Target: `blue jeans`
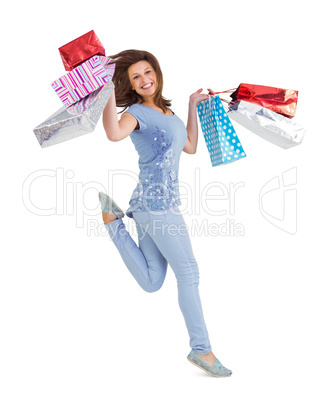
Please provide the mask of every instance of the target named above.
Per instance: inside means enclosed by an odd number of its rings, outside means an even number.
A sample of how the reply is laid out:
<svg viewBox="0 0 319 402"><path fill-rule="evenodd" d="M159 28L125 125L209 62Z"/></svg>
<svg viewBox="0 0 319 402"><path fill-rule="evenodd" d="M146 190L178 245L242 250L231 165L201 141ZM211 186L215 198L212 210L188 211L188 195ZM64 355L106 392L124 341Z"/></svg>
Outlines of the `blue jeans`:
<svg viewBox="0 0 319 402"><path fill-rule="evenodd" d="M179 306L183 314L190 339L190 347L197 353L204 354L212 351L203 314L199 291L199 271L197 263L194 257L187 227L178 207L157 212L152 211L148 212L140 211L132 213L137 228L139 247L130 235L121 218L105 225L111 238L118 250L125 264L140 286L147 292L154 292L160 289L165 279L168 263L172 268L177 280Z"/></svg>

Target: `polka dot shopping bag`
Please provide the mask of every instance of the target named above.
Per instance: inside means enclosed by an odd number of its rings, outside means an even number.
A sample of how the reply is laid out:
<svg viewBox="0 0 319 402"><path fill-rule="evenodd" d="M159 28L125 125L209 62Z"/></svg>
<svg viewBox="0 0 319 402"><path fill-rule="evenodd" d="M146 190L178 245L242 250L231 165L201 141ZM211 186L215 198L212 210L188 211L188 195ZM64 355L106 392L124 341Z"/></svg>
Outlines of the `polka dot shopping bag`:
<svg viewBox="0 0 319 402"><path fill-rule="evenodd" d="M226 164L240 159L246 157L245 153L239 139L218 95L210 98L206 101L201 102L197 105L197 109L206 144L210 155L212 166L216 166L222 164Z"/></svg>

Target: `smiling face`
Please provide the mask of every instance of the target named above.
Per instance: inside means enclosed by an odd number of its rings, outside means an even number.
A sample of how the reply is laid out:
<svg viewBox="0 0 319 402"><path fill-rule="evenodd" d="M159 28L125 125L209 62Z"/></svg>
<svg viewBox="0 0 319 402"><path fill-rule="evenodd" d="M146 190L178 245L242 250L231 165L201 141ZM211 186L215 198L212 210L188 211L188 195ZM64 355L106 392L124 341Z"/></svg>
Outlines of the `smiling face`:
<svg viewBox="0 0 319 402"><path fill-rule="evenodd" d="M131 65L128 69L128 73L130 82L133 90L135 90L138 94L142 96L144 100L153 96L157 88L157 79L156 74L150 63L144 60L143 60Z"/></svg>

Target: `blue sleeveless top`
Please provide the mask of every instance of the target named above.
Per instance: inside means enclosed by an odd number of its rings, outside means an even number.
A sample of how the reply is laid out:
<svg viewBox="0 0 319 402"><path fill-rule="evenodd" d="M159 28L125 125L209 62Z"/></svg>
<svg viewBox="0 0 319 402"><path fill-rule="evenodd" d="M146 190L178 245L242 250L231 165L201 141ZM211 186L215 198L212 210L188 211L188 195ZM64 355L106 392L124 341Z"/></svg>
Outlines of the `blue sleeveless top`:
<svg viewBox="0 0 319 402"><path fill-rule="evenodd" d="M179 170L179 160L187 139L187 131L185 126L181 119L174 114L173 116L166 115L150 107L140 104L135 104L130 107L123 113L129 113L136 118L139 124L139 129L132 132L130 137L139 156L139 181L132 194L126 214L128 217L133 218L132 212L139 211L157 211L164 210L181 205L179 190L178 176Z"/></svg>

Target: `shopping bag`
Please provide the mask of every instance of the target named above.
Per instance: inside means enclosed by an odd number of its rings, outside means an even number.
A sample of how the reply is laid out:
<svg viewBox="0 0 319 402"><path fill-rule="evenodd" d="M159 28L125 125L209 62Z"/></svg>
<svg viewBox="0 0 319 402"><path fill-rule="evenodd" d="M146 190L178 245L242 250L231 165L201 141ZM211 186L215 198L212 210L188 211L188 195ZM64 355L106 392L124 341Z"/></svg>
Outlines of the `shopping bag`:
<svg viewBox="0 0 319 402"><path fill-rule="evenodd" d="M248 84L241 83L238 88L228 90L219 92L215 92L213 94L230 93L231 103L237 102L241 100L259 105L281 114L288 118L291 118L295 116L298 98L298 91L289 89L285 89L260 85ZM227 102L227 100L221 99Z"/></svg>
<svg viewBox="0 0 319 402"><path fill-rule="evenodd" d="M230 163L240 159L246 157L245 153L239 139L231 122L223 106L219 96L210 97L208 100L198 103L197 108L198 113L207 148L209 153L212 165L213 166Z"/></svg>
<svg viewBox="0 0 319 402"><path fill-rule="evenodd" d="M33 130L38 141L42 148L54 145L80 136L89 133L93 132L100 117L114 89L114 85L112 81L110 82L76 103L67 108L63 107L39 125Z"/></svg>
<svg viewBox="0 0 319 402"><path fill-rule="evenodd" d="M97 55L105 56L105 50L102 44L93 30L79 37L59 48L59 50L62 60L64 66L66 71L70 71L90 58Z"/></svg>
<svg viewBox="0 0 319 402"><path fill-rule="evenodd" d="M300 144L304 137L306 130L301 124L278 113L272 111L259 105L244 101L240 101L230 105L229 106L228 114L230 118L257 135L266 140L285 149L287 149Z"/></svg>
<svg viewBox="0 0 319 402"><path fill-rule="evenodd" d="M291 118L295 116L298 97L298 91L289 89L284 89L266 86L259 85L245 84L240 84L236 91L231 95L232 101L238 101L242 100L256 104L264 107L281 114L286 117Z"/></svg>

